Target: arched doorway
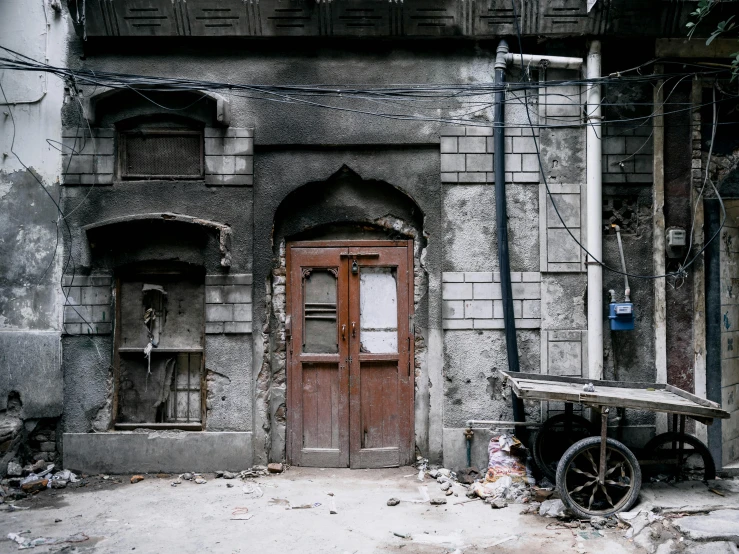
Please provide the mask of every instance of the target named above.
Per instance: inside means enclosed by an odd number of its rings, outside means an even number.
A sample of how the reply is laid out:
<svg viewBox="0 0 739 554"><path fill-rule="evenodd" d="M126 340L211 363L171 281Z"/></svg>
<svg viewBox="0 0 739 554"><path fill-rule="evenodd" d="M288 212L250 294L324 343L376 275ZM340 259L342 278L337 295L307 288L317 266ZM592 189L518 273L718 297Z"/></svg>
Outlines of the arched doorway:
<svg viewBox="0 0 739 554"><path fill-rule="evenodd" d="M413 417L417 342L413 321L420 290L425 290L426 282L420 260L425 244L422 212L408 196L386 182L366 181L346 166L325 181L306 185L287 196L276 213L274 232L275 249L280 266L272 272L284 276L285 294L281 299L273 290L271 321L273 340L285 345L284 372L286 398L284 407L286 456L291 464L328 467L389 467L409 463L415 452ZM273 360L272 374L280 373L280 356Z"/></svg>

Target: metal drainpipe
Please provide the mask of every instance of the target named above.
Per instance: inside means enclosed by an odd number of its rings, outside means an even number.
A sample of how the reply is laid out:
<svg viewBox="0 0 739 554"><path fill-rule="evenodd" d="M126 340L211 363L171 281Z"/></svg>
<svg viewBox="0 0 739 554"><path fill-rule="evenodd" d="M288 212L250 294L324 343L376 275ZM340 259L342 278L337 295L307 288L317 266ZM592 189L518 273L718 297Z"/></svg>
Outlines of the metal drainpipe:
<svg viewBox="0 0 739 554"><path fill-rule="evenodd" d="M505 93L503 87L505 83L506 57L509 49L506 40L501 40L497 49L495 65L495 82L496 88L494 110L494 163L496 222L502 302L508 364L509 371L516 372L520 371L513 306L508 239L505 177L504 112ZM514 421L519 422L525 422L525 413L522 400L512 391L512 406ZM517 432L518 438L524 442L527 434L525 426L521 426Z"/></svg>
<svg viewBox="0 0 739 554"><path fill-rule="evenodd" d="M586 100L586 148L587 152L586 189L587 204L586 217L587 249L598 261L602 260L602 187L601 92L600 85L588 85ZM587 331L588 377L594 380L603 379L603 271L601 265L591 259L587 259ZM591 44L587 58L586 79L597 79L601 77L601 46L600 41L594 40Z"/></svg>

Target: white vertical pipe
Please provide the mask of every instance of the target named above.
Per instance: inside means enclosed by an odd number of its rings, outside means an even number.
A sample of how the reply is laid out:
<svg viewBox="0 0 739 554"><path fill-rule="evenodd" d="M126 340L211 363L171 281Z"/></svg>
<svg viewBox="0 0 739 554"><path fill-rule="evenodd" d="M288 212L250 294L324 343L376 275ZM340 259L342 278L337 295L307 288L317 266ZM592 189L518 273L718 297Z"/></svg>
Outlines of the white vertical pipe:
<svg viewBox="0 0 739 554"><path fill-rule="evenodd" d="M589 251L598 261L602 261L602 173L601 90L600 85L587 85L586 114L588 118L586 130L587 167L586 172L586 219L587 247ZM588 290L587 288L588 305L587 324L588 376L592 379L603 379L603 268L591 259L587 259ZM591 43L587 58L586 79L596 79L601 77L601 42L594 39Z"/></svg>

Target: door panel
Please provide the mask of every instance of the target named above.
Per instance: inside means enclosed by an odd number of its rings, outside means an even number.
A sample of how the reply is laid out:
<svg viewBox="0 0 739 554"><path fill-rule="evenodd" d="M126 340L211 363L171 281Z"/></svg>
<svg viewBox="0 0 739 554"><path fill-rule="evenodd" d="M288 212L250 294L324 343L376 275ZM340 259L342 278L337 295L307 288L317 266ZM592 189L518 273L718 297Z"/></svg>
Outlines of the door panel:
<svg viewBox="0 0 739 554"><path fill-rule="evenodd" d="M342 243L294 243L288 247L288 320L285 325L288 342L288 451L293 465L333 467L393 467L411 462L413 438L413 348L410 324L412 313L412 241L347 241Z"/></svg>
<svg viewBox="0 0 739 554"><path fill-rule="evenodd" d="M350 464L352 468L396 466L410 462L412 435L411 410L412 406L411 349L409 316L412 309L409 292L411 279L409 260L410 247L364 247L349 247L349 314L351 334L350 349L350 416L351 420L350 443Z"/></svg>
<svg viewBox="0 0 739 554"><path fill-rule="evenodd" d="M348 343L345 332L342 339L339 335L339 321L346 321L348 300L346 260L341 257L346 248L290 248L288 252L289 282L288 299L289 319L286 323L286 334L289 341L289 373L288 448L291 461L297 465L332 467L347 467L349 460L348 372L345 368L348 355Z"/></svg>

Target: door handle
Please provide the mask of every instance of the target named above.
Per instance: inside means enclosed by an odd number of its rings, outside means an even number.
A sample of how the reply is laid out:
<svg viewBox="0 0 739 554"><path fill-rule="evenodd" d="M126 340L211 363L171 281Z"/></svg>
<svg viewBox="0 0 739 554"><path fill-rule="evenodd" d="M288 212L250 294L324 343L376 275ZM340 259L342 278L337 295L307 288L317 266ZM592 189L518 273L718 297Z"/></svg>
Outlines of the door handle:
<svg viewBox="0 0 739 554"><path fill-rule="evenodd" d="M352 331L351 329L352 334L352 338L356 338L356 329L354 320L351 324Z"/></svg>
<svg viewBox="0 0 739 554"><path fill-rule="evenodd" d="M342 340L346 340L346 326L344 323L341 327L341 332Z"/></svg>

